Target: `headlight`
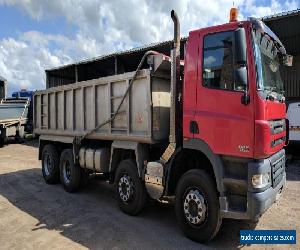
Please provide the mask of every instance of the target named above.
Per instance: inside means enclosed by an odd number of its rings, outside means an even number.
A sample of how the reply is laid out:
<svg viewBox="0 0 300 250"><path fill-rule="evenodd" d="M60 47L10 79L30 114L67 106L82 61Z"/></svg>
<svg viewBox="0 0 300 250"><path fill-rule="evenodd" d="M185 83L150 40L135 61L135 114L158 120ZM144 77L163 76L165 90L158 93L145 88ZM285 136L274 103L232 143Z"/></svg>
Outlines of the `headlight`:
<svg viewBox="0 0 300 250"><path fill-rule="evenodd" d="M252 184L254 188L263 188L267 186L270 182L270 174L269 172L267 173L255 175L252 176Z"/></svg>

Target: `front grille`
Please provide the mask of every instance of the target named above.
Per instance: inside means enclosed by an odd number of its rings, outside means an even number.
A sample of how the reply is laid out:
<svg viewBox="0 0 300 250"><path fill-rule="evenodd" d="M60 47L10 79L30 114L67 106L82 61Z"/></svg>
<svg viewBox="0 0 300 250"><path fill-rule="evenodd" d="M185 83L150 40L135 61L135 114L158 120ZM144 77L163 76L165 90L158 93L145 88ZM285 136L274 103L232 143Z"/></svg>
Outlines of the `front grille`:
<svg viewBox="0 0 300 250"><path fill-rule="evenodd" d="M272 164L272 186L275 187L279 184L283 177L285 170L285 156L283 155L282 157L277 160L273 163Z"/></svg>
<svg viewBox="0 0 300 250"><path fill-rule="evenodd" d="M282 119L278 120L273 120L269 121L269 124L271 132L272 135L280 133L286 130L286 123L285 119Z"/></svg>
<svg viewBox="0 0 300 250"><path fill-rule="evenodd" d="M271 141L271 147L274 147L285 142L286 141L286 137L285 136L283 137L279 138Z"/></svg>
<svg viewBox="0 0 300 250"><path fill-rule="evenodd" d="M268 122L270 127L270 131L272 135L275 135L283 132L286 131L286 120L284 119L279 119L277 120L271 120ZM281 144L285 142L287 137L283 136L282 137L272 140L270 144L271 148Z"/></svg>

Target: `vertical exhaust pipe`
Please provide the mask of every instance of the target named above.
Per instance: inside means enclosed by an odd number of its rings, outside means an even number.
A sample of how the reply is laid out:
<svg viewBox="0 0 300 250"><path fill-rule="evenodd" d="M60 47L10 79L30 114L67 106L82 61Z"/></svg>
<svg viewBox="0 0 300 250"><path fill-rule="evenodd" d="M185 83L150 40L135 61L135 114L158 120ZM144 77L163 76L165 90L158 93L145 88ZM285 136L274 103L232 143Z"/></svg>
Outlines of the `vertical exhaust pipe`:
<svg viewBox="0 0 300 250"><path fill-rule="evenodd" d="M161 157L161 162L164 163L168 162L174 152L176 148L176 102L177 90L180 79L180 25L178 17L175 11L173 9L171 12L171 17L173 21L174 25L174 40L171 52L171 86L170 90L171 98L170 103L171 101L170 112L170 123L169 140L169 144L165 151Z"/></svg>
<svg viewBox="0 0 300 250"><path fill-rule="evenodd" d="M170 129L169 142L176 145L176 103L177 89L180 79L180 23L177 15L175 11L173 9L171 12L171 17L173 21L174 25L174 40L173 47L171 53L171 99L170 120Z"/></svg>

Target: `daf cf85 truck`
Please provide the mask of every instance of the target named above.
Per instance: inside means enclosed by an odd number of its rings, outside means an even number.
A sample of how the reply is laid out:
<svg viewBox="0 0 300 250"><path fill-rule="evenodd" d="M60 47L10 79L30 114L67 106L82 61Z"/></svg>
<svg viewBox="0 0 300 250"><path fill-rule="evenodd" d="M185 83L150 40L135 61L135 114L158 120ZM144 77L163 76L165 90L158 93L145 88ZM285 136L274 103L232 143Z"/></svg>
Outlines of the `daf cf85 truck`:
<svg viewBox="0 0 300 250"><path fill-rule="evenodd" d="M175 208L178 224L188 238L202 242L209 241L217 234L223 218L256 221L278 198L285 184L285 146L287 139L286 110L280 67L291 64L292 57L287 54L283 45L278 38L262 21L252 18L246 21L237 21L234 8L229 23L191 31L182 48L180 38L180 25L176 13L172 10L171 15L174 25L174 39L170 53L164 53L148 50L139 57L138 63L131 61L130 51L123 56L123 68L119 71L120 60L114 66L106 62L99 67L94 63L74 66L74 71L65 66L47 71L47 89L34 93L34 132L39 135L39 156L45 181L50 184L60 182L68 193L77 191L91 174L101 174L103 179L114 185L118 203L122 211L133 216L141 212L149 198L159 200L169 197L175 197Z"/></svg>

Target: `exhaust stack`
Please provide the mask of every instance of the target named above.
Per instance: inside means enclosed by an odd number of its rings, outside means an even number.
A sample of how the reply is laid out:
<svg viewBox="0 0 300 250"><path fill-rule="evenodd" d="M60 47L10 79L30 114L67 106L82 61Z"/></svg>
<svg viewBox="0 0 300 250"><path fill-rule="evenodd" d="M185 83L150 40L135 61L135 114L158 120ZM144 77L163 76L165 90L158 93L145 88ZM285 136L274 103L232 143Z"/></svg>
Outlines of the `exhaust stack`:
<svg viewBox="0 0 300 250"><path fill-rule="evenodd" d="M173 21L174 25L174 41L173 48L171 52L171 99L170 120L170 128L169 143L176 144L176 105L177 87L179 83L180 79L180 23L177 15L175 11L173 9L171 12L171 17Z"/></svg>
<svg viewBox="0 0 300 250"><path fill-rule="evenodd" d="M170 54L171 54L171 87L170 91L171 95L170 120L169 145L163 154L161 158L162 163L168 162L174 152L176 148L176 104L177 90L180 79L180 23L176 13L173 9L171 12L171 17L173 21L174 25L174 40L173 47Z"/></svg>

